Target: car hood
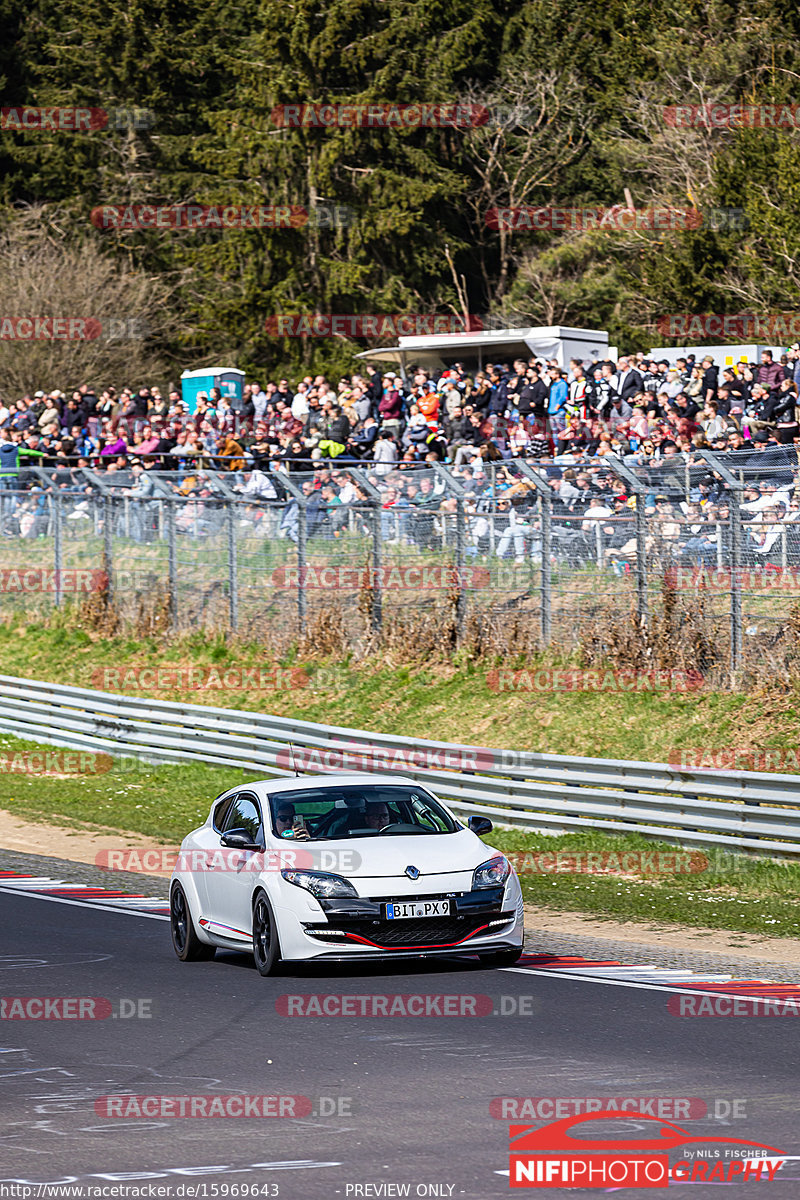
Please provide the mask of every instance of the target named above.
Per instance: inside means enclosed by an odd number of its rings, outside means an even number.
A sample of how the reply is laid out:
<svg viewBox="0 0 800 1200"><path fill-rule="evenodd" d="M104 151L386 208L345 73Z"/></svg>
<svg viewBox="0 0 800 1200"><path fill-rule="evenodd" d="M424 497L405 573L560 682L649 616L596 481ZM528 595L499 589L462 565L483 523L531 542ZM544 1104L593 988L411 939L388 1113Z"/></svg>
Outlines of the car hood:
<svg viewBox="0 0 800 1200"><path fill-rule="evenodd" d="M404 878L407 866L415 866L422 876L471 872L474 868L499 852L484 843L470 830L462 830L452 834L434 835L391 835L315 842L295 843L298 848L303 847L311 852L315 867L351 878ZM285 841L281 848L286 849Z"/></svg>

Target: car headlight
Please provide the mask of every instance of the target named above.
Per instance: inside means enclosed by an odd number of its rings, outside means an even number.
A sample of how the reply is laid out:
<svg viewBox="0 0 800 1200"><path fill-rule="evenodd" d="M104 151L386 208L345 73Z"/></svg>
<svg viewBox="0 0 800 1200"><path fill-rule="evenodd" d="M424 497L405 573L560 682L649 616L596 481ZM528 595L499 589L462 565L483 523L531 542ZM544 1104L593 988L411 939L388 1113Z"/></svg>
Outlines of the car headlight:
<svg viewBox="0 0 800 1200"><path fill-rule="evenodd" d="M350 882L342 877L331 873L307 870L283 869L281 874L287 881L308 891L317 898L344 898L357 897L358 893Z"/></svg>
<svg viewBox="0 0 800 1200"><path fill-rule="evenodd" d="M503 885L510 874L511 866L508 860L503 855L498 855L476 867L474 871L472 886L473 890L492 888Z"/></svg>

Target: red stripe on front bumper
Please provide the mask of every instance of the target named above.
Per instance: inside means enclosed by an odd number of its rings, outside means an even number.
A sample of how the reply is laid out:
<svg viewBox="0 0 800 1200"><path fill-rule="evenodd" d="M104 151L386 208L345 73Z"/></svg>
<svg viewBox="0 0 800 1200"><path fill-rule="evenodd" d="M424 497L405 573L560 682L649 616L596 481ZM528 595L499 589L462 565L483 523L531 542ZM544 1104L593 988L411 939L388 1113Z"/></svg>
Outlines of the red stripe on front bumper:
<svg viewBox="0 0 800 1200"><path fill-rule="evenodd" d="M369 945L382 950L402 950L448 948L461 945L490 927L486 924L464 938L454 942L448 943L422 944L406 944L398 946L385 946L353 933L345 933L345 937L363 944Z"/></svg>

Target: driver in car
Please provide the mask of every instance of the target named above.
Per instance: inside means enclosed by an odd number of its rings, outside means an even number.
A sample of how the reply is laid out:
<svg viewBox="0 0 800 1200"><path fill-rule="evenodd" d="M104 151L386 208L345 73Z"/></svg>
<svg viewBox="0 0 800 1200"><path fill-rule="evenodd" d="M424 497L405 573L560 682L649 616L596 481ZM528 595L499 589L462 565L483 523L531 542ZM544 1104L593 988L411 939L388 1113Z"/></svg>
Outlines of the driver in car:
<svg viewBox="0 0 800 1200"><path fill-rule="evenodd" d="M294 839L307 841L310 837L309 831L302 819L297 818L294 805L287 802L280 802L275 817L276 830L279 836L283 836L288 832L293 832Z"/></svg>
<svg viewBox="0 0 800 1200"><path fill-rule="evenodd" d="M390 823L392 819L386 802L373 802L367 804L365 818L367 828L379 830Z"/></svg>

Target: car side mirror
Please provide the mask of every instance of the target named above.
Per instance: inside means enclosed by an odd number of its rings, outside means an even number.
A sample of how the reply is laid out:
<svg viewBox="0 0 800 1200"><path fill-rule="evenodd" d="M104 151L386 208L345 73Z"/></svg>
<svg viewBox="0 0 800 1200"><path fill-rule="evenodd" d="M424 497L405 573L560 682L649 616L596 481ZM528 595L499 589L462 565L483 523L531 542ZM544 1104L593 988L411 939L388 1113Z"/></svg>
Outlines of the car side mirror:
<svg viewBox="0 0 800 1200"><path fill-rule="evenodd" d="M487 834L491 832L493 828L493 824L491 820L482 816L471 816L468 821L468 828L474 833L479 836Z"/></svg>
<svg viewBox="0 0 800 1200"><path fill-rule="evenodd" d="M260 851L263 847L259 844L253 841L251 835L245 830L240 828L229 831L221 835L221 843L226 847L243 850Z"/></svg>

